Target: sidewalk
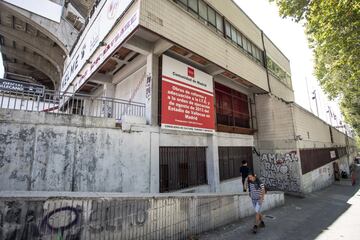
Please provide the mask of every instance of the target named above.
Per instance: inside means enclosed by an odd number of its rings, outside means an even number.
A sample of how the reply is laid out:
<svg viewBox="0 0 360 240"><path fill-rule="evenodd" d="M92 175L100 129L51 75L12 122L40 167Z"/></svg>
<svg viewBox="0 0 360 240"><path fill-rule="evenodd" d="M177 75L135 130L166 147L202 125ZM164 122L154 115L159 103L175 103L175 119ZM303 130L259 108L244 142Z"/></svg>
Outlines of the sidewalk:
<svg viewBox="0 0 360 240"><path fill-rule="evenodd" d="M254 222L254 216L246 218L234 223L218 229L214 231L202 234L198 239L207 240L224 240L247 239L278 240L282 239L287 240L305 240L309 239L324 240L342 239L351 240L360 240L360 189L358 177L356 186L332 185L325 189L306 196L306 198L299 198L288 196L286 197L284 206L264 212L266 228L260 229L256 235L250 232Z"/></svg>

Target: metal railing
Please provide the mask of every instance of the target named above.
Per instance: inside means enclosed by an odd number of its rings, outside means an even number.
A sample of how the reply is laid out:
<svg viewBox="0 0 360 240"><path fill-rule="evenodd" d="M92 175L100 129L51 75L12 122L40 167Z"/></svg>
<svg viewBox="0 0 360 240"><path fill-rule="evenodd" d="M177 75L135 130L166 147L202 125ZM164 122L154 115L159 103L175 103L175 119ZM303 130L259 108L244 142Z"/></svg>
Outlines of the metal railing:
<svg viewBox="0 0 360 240"><path fill-rule="evenodd" d="M122 99L102 97L95 97L90 95L75 93L58 92L46 90L43 95L33 93L23 92L0 91L0 108L19 110L42 112L61 114L71 114L95 117L114 118L117 120L121 120L124 115L129 115L143 117L145 116L145 104L131 101L127 101Z"/></svg>
<svg viewBox="0 0 360 240"><path fill-rule="evenodd" d="M197 239L197 235L205 231L209 231L254 214L250 198L245 193L223 194L218 193L206 194L189 193L183 194L176 193L172 194L94 193L39 192L35 194L23 192L19 194L15 191L3 192L0 196L0 216L4 216L1 223L0 239L31 239L54 240L148 240L174 240ZM280 192L268 192L262 207L264 211L284 204L284 195Z"/></svg>

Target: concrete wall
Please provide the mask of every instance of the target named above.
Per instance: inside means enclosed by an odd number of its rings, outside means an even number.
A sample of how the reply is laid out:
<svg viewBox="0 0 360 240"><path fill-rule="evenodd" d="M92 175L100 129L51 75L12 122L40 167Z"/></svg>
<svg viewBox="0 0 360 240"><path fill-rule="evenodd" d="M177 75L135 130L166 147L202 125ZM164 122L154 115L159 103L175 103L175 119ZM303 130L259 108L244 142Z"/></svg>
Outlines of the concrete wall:
<svg viewBox="0 0 360 240"><path fill-rule="evenodd" d="M270 189L274 189L281 190L287 192L301 192L301 176L300 159L296 149L290 150L278 150L274 149L270 150L263 150L263 148L260 152L260 156L256 160L256 162L254 158L254 164L256 172L264 184Z"/></svg>
<svg viewBox="0 0 360 240"><path fill-rule="evenodd" d="M330 147L332 143L330 137L329 125L311 113L302 108L295 105L294 110L294 116L295 122L294 120L297 135L301 136L302 140L298 142L300 148L319 148Z"/></svg>
<svg viewBox="0 0 360 240"><path fill-rule="evenodd" d="M0 190L77 191L130 192L150 192L150 185L150 132L125 132L117 128L111 128L110 125L115 126L115 119L91 118L30 112L9 111L1 110L0 119L0 183Z"/></svg>
<svg viewBox="0 0 360 240"><path fill-rule="evenodd" d="M290 105L272 95L265 94L263 95L256 95L255 99L257 120L258 128L257 138L258 142L257 146L261 149L296 149L296 142L294 141L295 133L293 123L293 115L292 110Z"/></svg>
<svg viewBox="0 0 360 240"><path fill-rule="evenodd" d="M346 144L346 135L338 130L334 128L332 128L333 140L335 145L341 146L345 146ZM350 139L349 138L349 145L355 145L353 144L355 143L351 144Z"/></svg>
<svg viewBox="0 0 360 240"><path fill-rule="evenodd" d="M232 147L241 146L254 146L254 137L249 135L224 133L206 134L166 130L151 126L124 122L122 128L115 128L115 119L81 117L81 116L7 110L1 109L0 114L0 182L0 190L57 191L87 191L118 192L151 192L155 193L159 191L159 148L166 146L187 147L200 146L207 148L207 171L208 184L192 188L180 190L183 192L232 192L238 187L238 183L234 181L233 185L221 190L219 179L218 146Z"/></svg>
<svg viewBox="0 0 360 240"><path fill-rule="evenodd" d="M190 236L224 225L250 215L255 214L248 194L183 194L161 195L125 195L101 193L36 193L1 192L0 197L0 215L2 220L0 224L0 239L50 239L185 239ZM279 192L268 192L263 207L264 211L284 204L284 194Z"/></svg>
<svg viewBox="0 0 360 240"><path fill-rule="evenodd" d="M271 91L273 94L289 102L294 101L294 94L293 90L286 85L270 73L269 74L269 79Z"/></svg>
<svg viewBox="0 0 360 240"><path fill-rule="evenodd" d="M335 162L339 165L340 174L343 170L349 174L349 168L348 157L345 155L337 160L322 166L312 171L307 173L302 176L302 192L307 193L313 192L328 186L332 184L335 180L333 163Z"/></svg>
<svg viewBox="0 0 360 240"><path fill-rule="evenodd" d="M242 179L240 176L239 178L235 178L226 180L220 182L220 191L226 193L232 192L235 193L243 192L243 188Z"/></svg>
<svg viewBox="0 0 360 240"><path fill-rule="evenodd" d="M299 192L301 184L301 171L299 157L297 150L297 144L295 140L295 134L293 124L293 115L291 105L287 104L282 100L272 95L264 94L266 95L257 95L255 98L258 129L256 145L258 155L254 154L254 169L258 175L268 188L282 190L288 192Z"/></svg>
<svg viewBox="0 0 360 240"><path fill-rule="evenodd" d="M334 180L333 162L327 164L306 174L302 175L299 150L304 149L313 149L329 147L345 147L348 138L350 150L354 142L343 133L332 127L333 139L332 143L330 136L329 125L325 122L299 106L293 103L288 103L270 94L256 95L256 112L258 128L258 132L254 142L259 155L254 154L254 167L258 174L268 187L289 192L300 192L307 193L315 191L331 184ZM345 156L335 161L339 164L340 171L344 171L348 172L348 158L352 158L353 154L351 151L349 156Z"/></svg>
<svg viewBox="0 0 360 240"><path fill-rule="evenodd" d="M334 182L334 173L333 162L323 165L323 166L305 174L302 177L302 192L305 193L309 193L321 189L330 185Z"/></svg>

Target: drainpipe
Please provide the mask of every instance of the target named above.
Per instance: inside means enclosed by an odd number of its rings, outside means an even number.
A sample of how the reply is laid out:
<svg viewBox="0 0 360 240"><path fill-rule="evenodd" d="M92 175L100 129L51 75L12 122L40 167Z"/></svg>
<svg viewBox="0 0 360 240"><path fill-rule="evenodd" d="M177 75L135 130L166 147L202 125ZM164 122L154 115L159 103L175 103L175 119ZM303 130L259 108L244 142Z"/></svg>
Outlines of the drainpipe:
<svg viewBox="0 0 360 240"><path fill-rule="evenodd" d="M295 146L296 149L296 153L298 157L298 165L299 169L298 170L300 185L300 191L301 193L305 192L304 186L303 183L303 179L302 174L303 176L302 169L301 159L300 152L300 147L298 141L301 139L298 139L297 135L297 131L296 124L297 126L296 119L294 105L293 103L287 103L290 104L290 108L292 121L292 125L293 129Z"/></svg>
<svg viewBox="0 0 360 240"><path fill-rule="evenodd" d="M261 33L262 43L264 51L263 58L264 66L266 70L267 79L268 87L270 93L272 92L271 89L269 77L269 73L267 65L267 57L266 50L264 42L264 34L262 30L261 29Z"/></svg>

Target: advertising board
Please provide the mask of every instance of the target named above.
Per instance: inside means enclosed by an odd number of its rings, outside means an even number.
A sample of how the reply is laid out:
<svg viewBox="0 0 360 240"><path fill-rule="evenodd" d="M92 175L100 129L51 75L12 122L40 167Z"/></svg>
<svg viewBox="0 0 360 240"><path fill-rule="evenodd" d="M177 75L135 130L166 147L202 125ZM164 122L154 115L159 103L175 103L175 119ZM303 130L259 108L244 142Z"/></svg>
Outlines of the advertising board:
<svg viewBox="0 0 360 240"><path fill-rule="evenodd" d="M61 85L61 90L66 91L69 85L77 78L79 73L84 66L89 60L92 55L100 48L106 48L109 46L102 46L102 44L106 39L112 29L117 22L118 19L122 16L133 0L108 0L101 6L97 16L92 19L89 23L89 27L85 28L84 33L83 31L84 37L80 37L80 40L75 47L75 51L72 53L71 58L64 72Z"/></svg>
<svg viewBox="0 0 360 240"><path fill-rule="evenodd" d="M43 96L45 87L42 85L33 84L24 82L17 81L13 80L5 79L0 78L0 91L17 92L25 93L34 95Z"/></svg>
<svg viewBox="0 0 360 240"><path fill-rule="evenodd" d="M213 81L212 76L191 66L164 55L162 61L162 100L161 127L167 129L179 130L196 132L213 133L215 128L214 111L214 104Z"/></svg>

